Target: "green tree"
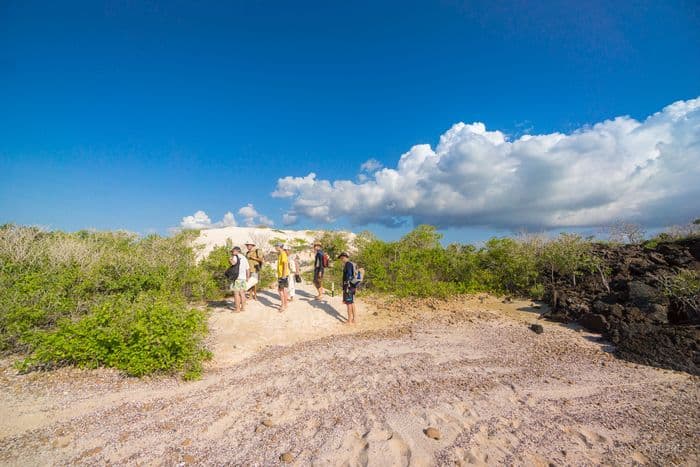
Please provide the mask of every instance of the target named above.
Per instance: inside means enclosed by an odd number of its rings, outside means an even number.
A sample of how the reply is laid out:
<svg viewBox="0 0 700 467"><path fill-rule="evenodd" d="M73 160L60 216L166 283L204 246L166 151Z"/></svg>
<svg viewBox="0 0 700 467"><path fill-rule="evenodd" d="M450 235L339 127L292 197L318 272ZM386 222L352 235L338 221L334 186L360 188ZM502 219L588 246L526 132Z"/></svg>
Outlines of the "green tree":
<svg viewBox="0 0 700 467"><path fill-rule="evenodd" d="M442 238L442 234L438 233L435 226L427 225L420 225L404 236L399 242L401 249L434 249L440 247L440 241Z"/></svg>
<svg viewBox="0 0 700 467"><path fill-rule="evenodd" d="M324 231L322 235L317 240L322 246L324 251L328 254L331 259L335 259L342 252L348 250L348 241L346 232L334 231Z"/></svg>
<svg viewBox="0 0 700 467"><path fill-rule="evenodd" d="M544 247L540 257L540 263L544 270L546 270L551 283L555 282L555 275L565 278L570 278L573 285L576 286L577 277L587 272L592 272L596 270L603 274L601 267L601 261L592 254L591 249L592 244L584 239L579 235L567 233L561 233L558 238L547 243Z"/></svg>

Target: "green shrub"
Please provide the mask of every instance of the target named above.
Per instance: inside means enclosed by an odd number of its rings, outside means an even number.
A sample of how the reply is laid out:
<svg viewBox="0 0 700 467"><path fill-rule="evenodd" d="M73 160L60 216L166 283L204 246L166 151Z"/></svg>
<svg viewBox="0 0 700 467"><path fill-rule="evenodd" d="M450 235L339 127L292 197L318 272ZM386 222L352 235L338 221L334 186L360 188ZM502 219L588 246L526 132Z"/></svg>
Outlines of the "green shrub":
<svg viewBox="0 0 700 467"><path fill-rule="evenodd" d="M555 240L547 241L543 236L529 236L517 238L492 238L480 250L471 245L451 244L445 248L440 244L441 236L434 227L421 225L397 242L384 242L369 234L358 235L355 243L357 250L354 260L361 267L365 268L365 285L368 289L404 296L445 296L456 293L490 292L499 294L508 293L540 299L544 296L544 285L546 278L562 277L573 282L584 273L599 270L601 262L591 252L591 243L577 235L563 234Z"/></svg>
<svg viewBox="0 0 700 467"><path fill-rule="evenodd" d="M171 297L174 303L212 298L221 295L212 268L214 258L197 266L191 242L197 232L184 232L169 238L151 235L142 238L128 232L46 232L36 228L5 225L0 230L0 302L0 353L31 352L30 359L48 355L59 356L61 352L51 353L51 345L56 345L65 352L58 337L42 339L37 336L49 336L61 329L80 329L97 319L102 307L107 307L115 313L122 312L121 317L139 317L125 312L145 297ZM112 364L116 359L98 359L103 364ZM48 364L47 358L40 358L41 364ZM126 352L126 347L120 347L119 352ZM146 364L143 368L157 368ZM157 342L166 342L162 337ZM136 369L129 374L137 374Z"/></svg>
<svg viewBox="0 0 700 467"><path fill-rule="evenodd" d="M482 273L485 278L484 284L487 290L495 292L522 293L536 285L539 274L536 251L525 244L510 238L495 238L488 241L485 246L479 253Z"/></svg>
<svg viewBox="0 0 700 467"><path fill-rule="evenodd" d="M545 272L550 282L554 282L556 276L566 279L570 279L575 287L577 278L586 273L591 273L601 268L601 263L600 259L594 256L591 251L592 244L576 234L561 233L558 238L545 244L541 253L539 261L542 268Z"/></svg>
<svg viewBox="0 0 700 467"><path fill-rule="evenodd" d="M297 253L301 252L310 248L310 247L306 240L302 238L295 238L290 241L291 245L292 252Z"/></svg>
<svg viewBox="0 0 700 467"><path fill-rule="evenodd" d="M347 236L344 232L330 231L324 231L320 238L316 240L322 245L324 252L328 254L333 262L340 253L348 250L348 243Z"/></svg>
<svg viewBox="0 0 700 467"><path fill-rule="evenodd" d="M258 289L262 289L271 287L275 284L277 280L276 272L271 265L266 263L262 268L259 275Z"/></svg>
<svg viewBox="0 0 700 467"><path fill-rule="evenodd" d="M695 314L700 313L700 274L696 271L687 269L683 269L673 276L659 278L661 287L663 292L678 309L685 312L689 311Z"/></svg>
<svg viewBox="0 0 700 467"><path fill-rule="evenodd" d="M225 294L228 290L228 280L225 276L224 273L229 266L230 265L229 260L231 256L230 249L226 246L220 246L213 249L206 258L203 259L200 263L200 267L209 274L215 283L218 290L221 294Z"/></svg>
<svg viewBox="0 0 700 467"><path fill-rule="evenodd" d="M206 331L206 317L204 312L189 308L180 297L143 293L133 303L125 297L116 297L94 307L89 314L76 321L67 318L60 320L54 330L33 332L28 338L34 350L30 356L20 362L19 367L24 370L45 366L52 367L70 364L88 368L96 368L100 366L115 367L132 376L142 376L147 374L181 372L186 379L197 378L201 373L203 360L211 356L201 343Z"/></svg>
<svg viewBox="0 0 700 467"><path fill-rule="evenodd" d="M527 295L533 299L536 300L541 300L544 298L545 294L545 288L543 284L541 283L536 283L529 288Z"/></svg>
<svg viewBox="0 0 700 467"><path fill-rule="evenodd" d="M286 240L285 238L277 237L272 237L272 238L268 240L268 244L272 247L276 247L277 244L285 244Z"/></svg>
<svg viewBox="0 0 700 467"><path fill-rule="evenodd" d="M366 275L364 281L365 287L381 292L389 292L402 296L428 296L432 295L443 296L466 290L463 284L455 281L454 269L451 267L449 254L440 246L439 241L441 237L432 226L420 226L397 242L384 242L370 236L357 243L358 251L353 260L361 267L365 268Z"/></svg>

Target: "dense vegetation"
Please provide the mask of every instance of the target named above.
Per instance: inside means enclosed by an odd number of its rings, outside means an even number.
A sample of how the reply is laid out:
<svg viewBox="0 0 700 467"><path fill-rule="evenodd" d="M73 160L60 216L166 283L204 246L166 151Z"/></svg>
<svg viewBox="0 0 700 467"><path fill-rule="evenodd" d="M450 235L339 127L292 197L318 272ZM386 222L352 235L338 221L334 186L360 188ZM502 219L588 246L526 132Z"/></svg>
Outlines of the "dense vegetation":
<svg viewBox="0 0 700 467"><path fill-rule="evenodd" d="M136 376L157 373L178 373L187 378L197 377L209 353L202 344L206 333L206 312L191 304L225 295L228 285L223 275L228 263L230 244L216 248L198 265L191 244L199 232L187 231L168 238L153 235L142 237L124 232L48 232L37 228L6 225L0 229L0 354L20 353L26 356L17 365L24 370L70 365L93 368L100 366L114 367ZM555 238L534 235L511 238L493 238L480 247L460 244L441 246L441 236L433 226L420 226L396 242L384 242L366 231L358 235L351 246L343 232L325 232L319 239L333 260L342 251L350 250L353 261L366 270L364 288L381 293L390 293L402 296L446 296L458 293L493 292L540 298L556 280L576 285L578 277L593 273L600 276L604 284L608 272L594 252L594 243L575 234L562 234ZM697 308L700 280L696 272L684 271L664 282L663 292L681 308ZM700 220L661 234L643 243L645 249L678 237L698 236ZM340 286L341 262L334 260L327 273L327 288ZM269 287L275 283L274 264L265 263L259 287ZM619 238L637 239L639 232L626 225L619 228ZM300 241L297 248L309 248Z"/></svg>
<svg viewBox="0 0 700 467"><path fill-rule="evenodd" d="M361 234L357 240L357 251L354 260L366 270L365 287L376 291L415 296L446 296L451 294L487 291L498 293L521 293L539 296L542 292L542 278L539 272L543 256L541 251L544 243L535 238L519 241L509 238L491 239L480 249L470 245L452 244L444 248L440 243L441 235L431 226L424 225L417 228L396 242L384 242L367 233ZM552 256L552 267L558 269L566 267Z"/></svg>
<svg viewBox="0 0 700 467"><path fill-rule="evenodd" d="M576 234L563 233L553 239L540 235L524 235L514 238L492 238L479 248L472 245L454 244L443 247L440 242L441 236L433 226L421 225L396 242L385 242L366 232L359 234L355 242L355 252L352 259L366 270L365 287L371 290L406 296L435 296L442 297L458 293L490 292L500 294L506 293L541 299L546 288L556 282L567 282L575 286L579 277L588 274L597 274L604 283L607 273L602 260L593 253L595 243ZM673 228L645 242L644 247L656 246L659 242L700 235L700 222L696 221L686 226ZM692 290L695 282L681 278L668 289Z"/></svg>
<svg viewBox="0 0 700 467"><path fill-rule="evenodd" d="M206 331L205 312L188 306L188 302L217 296L219 292L215 278L207 267L196 265L190 242L197 232L185 232L169 238L152 235L141 238L125 232L46 232L36 228L7 225L0 227L0 323L0 353L23 351L30 355L19 365L25 369L72 364L85 367L110 366L118 368L131 375L142 375L157 372L180 372L187 378L196 377L201 370L201 362L209 355L201 343Z"/></svg>

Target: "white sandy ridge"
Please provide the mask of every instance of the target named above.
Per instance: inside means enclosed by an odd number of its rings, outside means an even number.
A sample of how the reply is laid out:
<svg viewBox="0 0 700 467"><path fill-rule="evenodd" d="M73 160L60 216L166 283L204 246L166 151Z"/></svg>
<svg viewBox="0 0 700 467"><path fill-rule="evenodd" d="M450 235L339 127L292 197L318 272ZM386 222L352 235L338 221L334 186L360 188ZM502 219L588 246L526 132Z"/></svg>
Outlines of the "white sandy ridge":
<svg viewBox="0 0 700 467"><path fill-rule="evenodd" d="M197 258L201 259L205 257L215 248L219 246L225 246L229 240L232 246L239 246L245 251L245 243L252 242L266 253L273 250L273 243L277 241L293 246L308 246L307 253L310 257L312 243L323 235L323 231L315 230L286 230L269 228L247 227L226 227L202 230L198 238L194 241L194 245L202 247L197 251ZM347 236L349 243L355 238L355 234L350 232L344 232Z"/></svg>

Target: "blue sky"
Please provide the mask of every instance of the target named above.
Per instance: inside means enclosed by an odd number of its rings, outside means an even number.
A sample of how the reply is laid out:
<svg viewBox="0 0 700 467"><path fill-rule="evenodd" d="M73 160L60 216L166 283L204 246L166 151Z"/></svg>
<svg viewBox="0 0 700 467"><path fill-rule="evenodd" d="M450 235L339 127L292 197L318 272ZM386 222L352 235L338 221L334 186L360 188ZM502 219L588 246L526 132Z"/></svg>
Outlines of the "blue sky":
<svg viewBox="0 0 700 467"><path fill-rule="evenodd" d="M375 230L381 237L396 238L417 222L429 221L443 226L449 239L473 241L523 226L533 229L593 229L613 218L629 217L651 227L679 221L700 209L695 190L667 190L663 187L693 185L700 164L697 98L700 94L700 12L696 2L466 2L445 0L428 2L30 2L0 3L0 223L39 224L66 230L89 228L165 232L201 209L216 223L229 211L243 225L248 203L277 226L295 219L295 228L330 227ZM454 129L453 141L438 149L439 138L460 121L468 126ZM412 185L392 194L386 183L395 176ZM413 173L398 165L403 154L421 166ZM597 123L627 115L629 119L595 131ZM362 163L376 159L384 169L361 172ZM541 150L519 137L542 134ZM631 167L648 167L644 185ZM661 146L661 153L634 160L630 154L650 154ZM342 179L353 182L349 189L335 186ZM682 100L684 109L661 109ZM293 182L315 173L312 183ZM430 144L431 155L423 155L421 144ZM398 199L409 190L415 200ZM512 179L503 173L529 174ZM284 190L277 182L290 176ZM483 122L486 131L468 125ZM554 134L573 137L561 141Z"/></svg>

